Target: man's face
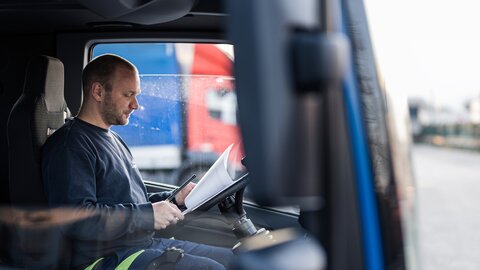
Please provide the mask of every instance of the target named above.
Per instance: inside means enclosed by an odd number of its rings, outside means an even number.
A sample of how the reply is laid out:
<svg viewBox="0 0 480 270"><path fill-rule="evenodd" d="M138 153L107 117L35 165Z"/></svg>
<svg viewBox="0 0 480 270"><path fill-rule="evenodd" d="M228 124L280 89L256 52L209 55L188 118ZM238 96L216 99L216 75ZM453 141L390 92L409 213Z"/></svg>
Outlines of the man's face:
<svg viewBox="0 0 480 270"><path fill-rule="evenodd" d="M131 113L138 108L137 95L140 94L140 81L137 73L122 67L116 69L114 76L110 82L111 87L111 91L105 91L105 97L102 112L103 121L108 125L124 125L128 124L129 118Z"/></svg>

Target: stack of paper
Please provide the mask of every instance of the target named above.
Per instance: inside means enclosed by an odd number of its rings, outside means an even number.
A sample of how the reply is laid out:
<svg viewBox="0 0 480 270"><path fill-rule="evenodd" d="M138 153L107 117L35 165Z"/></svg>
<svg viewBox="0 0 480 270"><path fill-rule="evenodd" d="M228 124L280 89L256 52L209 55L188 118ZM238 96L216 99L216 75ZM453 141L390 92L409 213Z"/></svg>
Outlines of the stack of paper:
<svg viewBox="0 0 480 270"><path fill-rule="evenodd" d="M228 165L229 155L233 145L232 143L222 154L205 174L203 177L185 199L185 205L187 208L183 213L185 214L194 210L234 183L232 178L228 172Z"/></svg>

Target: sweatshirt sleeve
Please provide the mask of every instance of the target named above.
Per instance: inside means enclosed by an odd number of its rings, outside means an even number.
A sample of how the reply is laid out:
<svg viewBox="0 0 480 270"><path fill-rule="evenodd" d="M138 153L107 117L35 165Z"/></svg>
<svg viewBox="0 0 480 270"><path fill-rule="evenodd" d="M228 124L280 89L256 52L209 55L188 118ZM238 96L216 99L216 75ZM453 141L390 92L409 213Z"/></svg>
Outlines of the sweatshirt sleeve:
<svg viewBox="0 0 480 270"><path fill-rule="evenodd" d="M55 207L69 207L87 214L88 218L84 218L69 227L66 233L78 240L101 240L105 241L117 239L139 231L153 231L154 227L153 209L150 202L138 204L133 203L111 204L97 201L97 187L95 171L95 162L99 162L90 152L59 146L44 154L42 162L42 170L45 190L50 206Z"/></svg>

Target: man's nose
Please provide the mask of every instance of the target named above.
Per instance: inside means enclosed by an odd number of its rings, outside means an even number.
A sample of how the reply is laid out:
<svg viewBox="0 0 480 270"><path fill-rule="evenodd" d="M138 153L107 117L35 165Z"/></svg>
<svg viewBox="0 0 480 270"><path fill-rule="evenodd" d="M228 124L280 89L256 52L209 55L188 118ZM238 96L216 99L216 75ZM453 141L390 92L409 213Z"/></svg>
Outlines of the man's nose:
<svg viewBox="0 0 480 270"><path fill-rule="evenodd" d="M130 105L131 109L137 110L139 106L139 105L138 101L136 97L133 97L133 100Z"/></svg>

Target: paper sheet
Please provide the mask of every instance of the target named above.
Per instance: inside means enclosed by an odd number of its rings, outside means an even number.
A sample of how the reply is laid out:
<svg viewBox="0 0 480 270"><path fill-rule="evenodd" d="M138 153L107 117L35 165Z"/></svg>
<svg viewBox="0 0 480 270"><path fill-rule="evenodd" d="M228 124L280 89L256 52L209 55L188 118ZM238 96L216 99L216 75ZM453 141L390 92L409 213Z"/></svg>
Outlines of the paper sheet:
<svg viewBox="0 0 480 270"><path fill-rule="evenodd" d="M233 179L231 177L228 172L228 158L233 145L232 143L222 154L210 168L203 177L185 199L185 205L187 208L183 213L185 214L194 210L227 187L234 183Z"/></svg>

